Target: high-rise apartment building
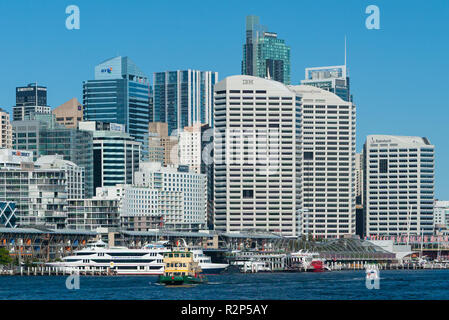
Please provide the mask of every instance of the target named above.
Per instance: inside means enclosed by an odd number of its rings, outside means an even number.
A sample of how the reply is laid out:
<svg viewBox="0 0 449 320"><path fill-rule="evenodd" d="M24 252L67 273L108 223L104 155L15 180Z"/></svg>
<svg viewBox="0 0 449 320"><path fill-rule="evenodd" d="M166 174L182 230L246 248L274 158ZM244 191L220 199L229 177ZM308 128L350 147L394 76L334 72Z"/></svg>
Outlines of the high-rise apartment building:
<svg viewBox="0 0 449 320"><path fill-rule="evenodd" d="M302 203L300 224L302 229L301 233L321 238L337 238L347 235L355 234L356 222L355 188L356 178L355 165L356 145L355 141L356 109L352 103L345 101L336 95L325 90L305 85L288 87L301 96L302 125L301 132L301 157L302 161L300 170L302 178Z"/></svg>
<svg viewBox="0 0 449 320"><path fill-rule="evenodd" d="M191 126L196 123L208 124L213 127L213 96L214 86L218 79L218 72L191 70L183 70L160 72L154 73L154 82L153 107L154 117L152 121L157 122L164 122L168 124L168 135L171 135L174 130L181 130L187 126Z"/></svg>
<svg viewBox="0 0 449 320"><path fill-rule="evenodd" d="M42 225L55 229L62 229L66 227L67 217L66 207L69 196L75 198L84 196L84 169L77 166L72 162L63 160L61 156L46 156L39 158L36 162L32 163L32 152L2 149L0 156L0 201L11 201L15 203L17 226Z"/></svg>
<svg viewBox="0 0 449 320"><path fill-rule="evenodd" d="M433 212L434 198L434 147L427 138L404 136L380 135L369 135L366 140L363 151L364 189L364 213L366 232L366 236L386 236L429 235L433 234L434 222Z"/></svg>
<svg viewBox="0 0 449 320"><path fill-rule="evenodd" d="M47 88L43 86L40 86L36 83L32 83L25 87L16 87L16 104L13 108L13 120L18 121L27 119L31 114L36 113L51 113L51 108L47 104Z"/></svg>
<svg viewBox="0 0 449 320"><path fill-rule="evenodd" d="M11 125L9 113L0 108L0 148L5 148L9 149L12 148L12 127Z"/></svg>
<svg viewBox="0 0 449 320"><path fill-rule="evenodd" d="M132 184L134 180L134 172L138 171L140 159L140 143L134 140L125 130L124 125L109 123L105 123L97 121L85 121L79 123L79 130L92 132L93 136L93 187L95 190L100 187L114 186L118 184Z"/></svg>
<svg viewBox="0 0 449 320"><path fill-rule="evenodd" d="M150 85L147 76L127 57L118 56L114 58L106 60L95 67L95 80L83 81L83 94L84 120L89 121L97 121L121 124L125 125L126 131L139 142L145 145L144 140L147 136L150 119ZM147 150L141 150L146 155Z"/></svg>
<svg viewBox="0 0 449 320"><path fill-rule="evenodd" d="M246 16L246 42L243 46L242 75L251 75L264 78L268 77L272 79L286 84L290 84L290 47L286 45L284 40L278 38L276 33L272 32L268 32L266 26L260 25L258 16Z"/></svg>
<svg viewBox="0 0 449 320"><path fill-rule="evenodd" d="M83 107L76 98L72 98L72 99L66 102L52 110L53 115L54 114L56 122L68 128L78 128L78 122L83 121Z"/></svg>
<svg viewBox="0 0 449 320"><path fill-rule="evenodd" d="M215 126L213 155L214 159L214 222L215 230L229 232L255 230L271 232L287 236L298 236L297 212L301 205L300 195L301 181L300 153L301 131L301 96L279 82L251 76L230 76L215 85L214 122Z"/></svg>
<svg viewBox="0 0 449 320"><path fill-rule="evenodd" d="M333 66L310 68L305 68L305 80L301 80L301 84L308 85L320 88L331 92L335 94L345 101L349 102L352 101L352 96L350 92L350 83L349 74L346 65L340 66Z"/></svg>

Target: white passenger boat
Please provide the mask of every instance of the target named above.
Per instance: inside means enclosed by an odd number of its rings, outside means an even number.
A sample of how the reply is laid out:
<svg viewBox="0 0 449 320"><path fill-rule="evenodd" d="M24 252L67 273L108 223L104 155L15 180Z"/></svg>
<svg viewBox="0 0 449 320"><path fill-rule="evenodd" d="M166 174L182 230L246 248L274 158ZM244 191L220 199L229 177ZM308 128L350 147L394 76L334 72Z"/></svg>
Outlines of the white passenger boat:
<svg viewBox="0 0 449 320"><path fill-rule="evenodd" d="M119 275L158 275L163 274L164 270L163 255L164 252L168 252L171 250L160 244L150 244L145 246L141 249L129 249L125 247L108 247L102 240L89 244L83 249L74 252L74 254L63 258L61 262L48 263L47 266L57 267L63 271L80 272L110 272Z"/></svg>
<svg viewBox="0 0 449 320"><path fill-rule="evenodd" d="M164 273L163 254L172 250L165 246L166 242L159 242L147 245L140 249L129 249L125 247L109 247L101 240L94 243L90 243L83 249L76 251L72 255L64 257L61 262L47 263L48 266L55 267L62 271L75 272L108 272L119 275L160 275ZM229 266L226 264L211 263L211 258L205 255L201 249L191 250L194 254L194 261L198 262L204 273L212 274L221 272Z"/></svg>
<svg viewBox="0 0 449 320"><path fill-rule="evenodd" d="M193 254L193 258L195 262L198 262L201 269L204 274L217 274L223 272L227 267L228 269L229 264L221 263L214 263L211 261L211 257L208 256L204 254L202 249L192 249Z"/></svg>

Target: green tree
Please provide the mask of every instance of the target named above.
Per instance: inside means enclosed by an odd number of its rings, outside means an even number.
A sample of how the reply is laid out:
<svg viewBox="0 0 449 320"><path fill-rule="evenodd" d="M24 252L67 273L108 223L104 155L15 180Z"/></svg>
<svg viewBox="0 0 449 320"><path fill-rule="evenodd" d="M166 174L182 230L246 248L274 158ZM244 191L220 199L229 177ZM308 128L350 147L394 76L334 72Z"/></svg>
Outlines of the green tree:
<svg viewBox="0 0 449 320"><path fill-rule="evenodd" d="M0 265L6 265L11 263L12 261L12 259L10 255L9 256L9 251L5 248L0 248Z"/></svg>

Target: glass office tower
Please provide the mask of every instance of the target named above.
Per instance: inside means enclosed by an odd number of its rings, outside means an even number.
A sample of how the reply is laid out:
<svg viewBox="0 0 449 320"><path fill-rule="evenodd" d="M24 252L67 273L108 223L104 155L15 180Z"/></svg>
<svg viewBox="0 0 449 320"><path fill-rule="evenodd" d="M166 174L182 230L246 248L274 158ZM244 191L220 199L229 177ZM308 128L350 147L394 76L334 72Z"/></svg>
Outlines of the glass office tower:
<svg viewBox="0 0 449 320"><path fill-rule="evenodd" d="M305 80L301 80L301 84L306 85L314 86L331 92L335 94L345 101L352 102L352 96L350 93L350 86L349 75L345 64L340 66L329 66L325 67L305 68Z"/></svg>
<svg viewBox="0 0 449 320"><path fill-rule="evenodd" d="M284 40L278 38L276 33L272 32L268 32L266 26L260 25L258 16L247 16L246 21L246 42L243 46L242 75L251 75L264 78L268 77L272 79L286 84L290 84L290 47L286 45Z"/></svg>
<svg viewBox="0 0 449 320"><path fill-rule="evenodd" d="M147 76L127 57L120 56L104 61L95 67L95 80L83 81L83 92L84 120L89 121L99 121L111 123L116 123L125 125L126 130L135 140L144 144L145 135L148 134L148 123L151 121L150 116L150 95L151 89ZM142 150L143 154L147 154L147 150Z"/></svg>
<svg viewBox="0 0 449 320"><path fill-rule="evenodd" d="M196 123L208 124L213 127L213 92L215 83L218 81L218 73L210 71L186 70L179 70L154 73L154 97L153 95L154 122L166 122L168 125L168 134L177 129L181 130L187 126L191 126Z"/></svg>

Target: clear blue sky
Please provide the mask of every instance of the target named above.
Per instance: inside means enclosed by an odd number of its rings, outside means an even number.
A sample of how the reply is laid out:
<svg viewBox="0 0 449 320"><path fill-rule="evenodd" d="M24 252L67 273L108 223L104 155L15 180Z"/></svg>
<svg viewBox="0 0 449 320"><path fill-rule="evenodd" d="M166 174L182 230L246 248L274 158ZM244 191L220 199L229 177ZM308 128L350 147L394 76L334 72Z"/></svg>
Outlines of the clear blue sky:
<svg viewBox="0 0 449 320"><path fill-rule="evenodd" d="M245 33L245 16L251 14L260 15L261 23L266 25L291 47L292 82L296 84L304 78L304 67L344 64L344 35L348 38L348 64L350 72L352 91L357 108L357 151L361 149L367 134L388 134L426 136L436 147L436 198L449 200L449 143L448 139L449 115L449 1L443 0L424 1L336 0L246 1L225 0L221 1L161 1L145 0L137 1L25 0L9 1L1 0L0 5L0 106L10 110L15 102L15 87L36 81L48 87L48 102L53 108L73 97L82 98L82 80L92 79L94 66L105 59L118 55L128 56L150 76L157 71L189 68L218 71L220 80L229 75L239 74ZM65 27L65 7L74 3L80 8L81 29L69 31ZM380 30L365 29L365 8L372 3L380 8Z"/></svg>

